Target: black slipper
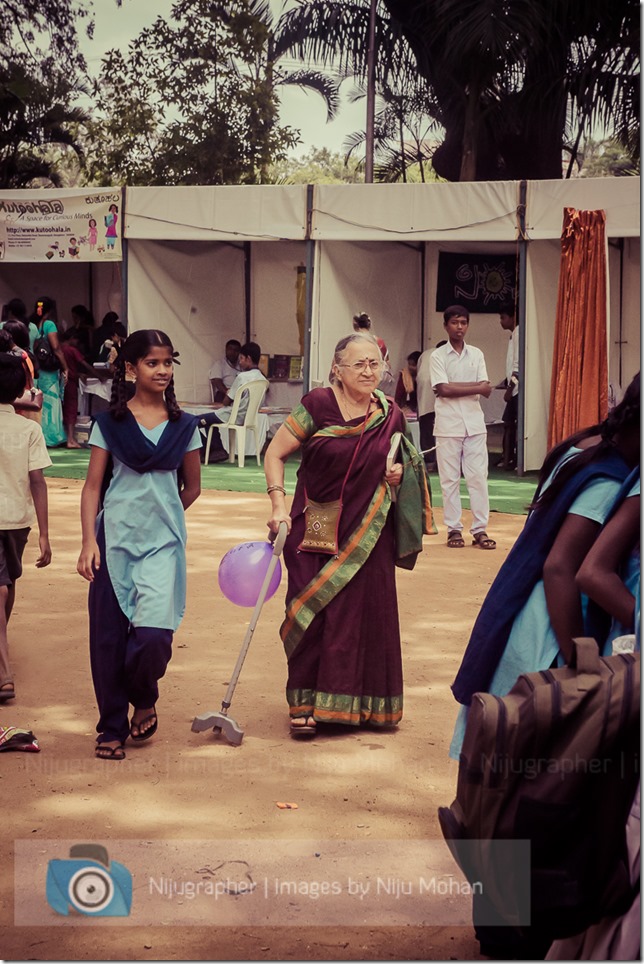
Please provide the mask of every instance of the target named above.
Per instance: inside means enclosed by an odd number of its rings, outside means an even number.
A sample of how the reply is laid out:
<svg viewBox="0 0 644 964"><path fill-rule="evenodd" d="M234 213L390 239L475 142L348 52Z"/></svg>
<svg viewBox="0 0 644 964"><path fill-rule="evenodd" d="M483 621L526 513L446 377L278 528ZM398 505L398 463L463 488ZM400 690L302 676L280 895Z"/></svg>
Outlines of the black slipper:
<svg viewBox="0 0 644 964"><path fill-rule="evenodd" d="M126 754L122 744L113 747L108 745L105 743L97 743L95 749L95 757L102 760L119 761L125 759Z"/></svg>
<svg viewBox="0 0 644 964"><path fill-rule="evenodd" d="M6 682L0 690L0 703L10 700L15 698L15 690L14 685Z"/></svg>
<svg viewBox="0 0 644 964"><path fill-rule="evenodd" d="M130 736L133 741L137 742L141 742L146 740L153 736L157 729L158 725L158 720L156 710L154 707L152 712L138 722L131 721L130 730ZM146 723L153 720L154 721L152 725L142 733L140 728ZM133 733L133 727L137 727L138 733Z"/></svg>

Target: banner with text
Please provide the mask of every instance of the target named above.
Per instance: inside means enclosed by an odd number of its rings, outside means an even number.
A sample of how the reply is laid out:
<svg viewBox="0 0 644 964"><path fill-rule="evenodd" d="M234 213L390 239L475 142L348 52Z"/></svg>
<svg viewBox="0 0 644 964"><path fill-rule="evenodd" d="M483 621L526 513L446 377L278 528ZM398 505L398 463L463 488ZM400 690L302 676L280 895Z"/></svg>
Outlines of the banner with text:
<svg viewBox="0 0 644 964"><path fill-rule="evenodd" d="M122 261L122 192L119 187L84 192L42 191L0 192L0 261L67 263L113 261Z"/></svg>

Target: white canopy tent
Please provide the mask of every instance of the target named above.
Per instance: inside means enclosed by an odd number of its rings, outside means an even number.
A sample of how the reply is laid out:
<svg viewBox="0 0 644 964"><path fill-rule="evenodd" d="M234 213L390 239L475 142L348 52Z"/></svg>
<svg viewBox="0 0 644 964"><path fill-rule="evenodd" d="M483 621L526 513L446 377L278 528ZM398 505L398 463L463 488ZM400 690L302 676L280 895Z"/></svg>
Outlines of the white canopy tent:
<svg viewBox="0 0 644 964"><path fill-rule="evenodd" d="M128 318L130 330L146 327L159 327L168 332L182 358L175 377L178 398L201 403L210 401L208 372L213 361L223 356L225 343L230 338L255 341L268 353L297 354L301 352L295 314L297 268L306 258L306 186L265 187L250 186L128 189L125 220L128 272Z"/></svg>
<svg viewBox="0 0 644 964"><path fill-rule="evenodd" d="M640 263L639 178L604 178L591 180L528 182L498 182L443 184L249 186L127 189L125 212L128 317L130 328L158 326L167 330L181 353L182 366L176 377L179 397L203 403L209 400L207 371L229 337L255 339L266 353L298 354L301 348L296 319L296 275L305 262L313 269L309 301L306 358L308 380L326 380L335 341L350 331L352 314L366 310L372 317L375 331L387 342L395 368L402 366L408 352L434 346L443 334L442 314L435 309L439 253L450 252L515 255L523 245L526 270L524 304L524 469L538 468L545 452L563 208L606 211L610 305L609 359L611 383L619 393L639 368ZM484 351L492 383L503 378L507 338L500 328L497 313L472 315L469 340Z"/></svg>

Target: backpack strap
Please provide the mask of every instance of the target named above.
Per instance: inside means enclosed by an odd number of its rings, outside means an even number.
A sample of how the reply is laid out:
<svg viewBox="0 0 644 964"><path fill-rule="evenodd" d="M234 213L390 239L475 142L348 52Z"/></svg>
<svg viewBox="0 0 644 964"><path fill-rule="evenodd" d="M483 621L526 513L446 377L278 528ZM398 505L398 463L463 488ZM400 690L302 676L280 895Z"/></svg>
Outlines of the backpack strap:
<svg viewBox="0 0 644 964"><path fill-rule="evenodd" d="M571 667L576 668L578 680L578 689L586 691L596 684L600 671L600 653L598 644L594 638L586 637L581 637L573 639L573 657L570 663Z"/></svg>

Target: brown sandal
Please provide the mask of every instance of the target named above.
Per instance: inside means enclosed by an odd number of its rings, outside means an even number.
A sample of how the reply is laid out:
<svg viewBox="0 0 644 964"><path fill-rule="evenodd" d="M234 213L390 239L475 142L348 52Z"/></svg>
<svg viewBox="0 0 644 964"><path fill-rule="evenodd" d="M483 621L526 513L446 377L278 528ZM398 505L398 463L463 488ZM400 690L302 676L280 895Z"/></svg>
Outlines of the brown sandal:
<svg viewBox="0 0 644 964"><path fill-rule="evenodd" d="M304 723L297 723L293 720L290 721L290 734L292 738L298 739L315 737L317 730L316 723L312 715L296 718L294 719L302 719Z"/></svg>
<svg viewBox="0 0 644 964"><path fill-rule="evenodd" d="M488 536L484 530L473 535L472 546L487 550L491 550L496 549L496 542Z"/></svg>
<svg viewBox="0 0 644 964"><path fill-rule="evenodd" d="M461 548L465 546L465 543L460 530L449 530L448 533L447 543L447 547L454 548Z"/></svg>

